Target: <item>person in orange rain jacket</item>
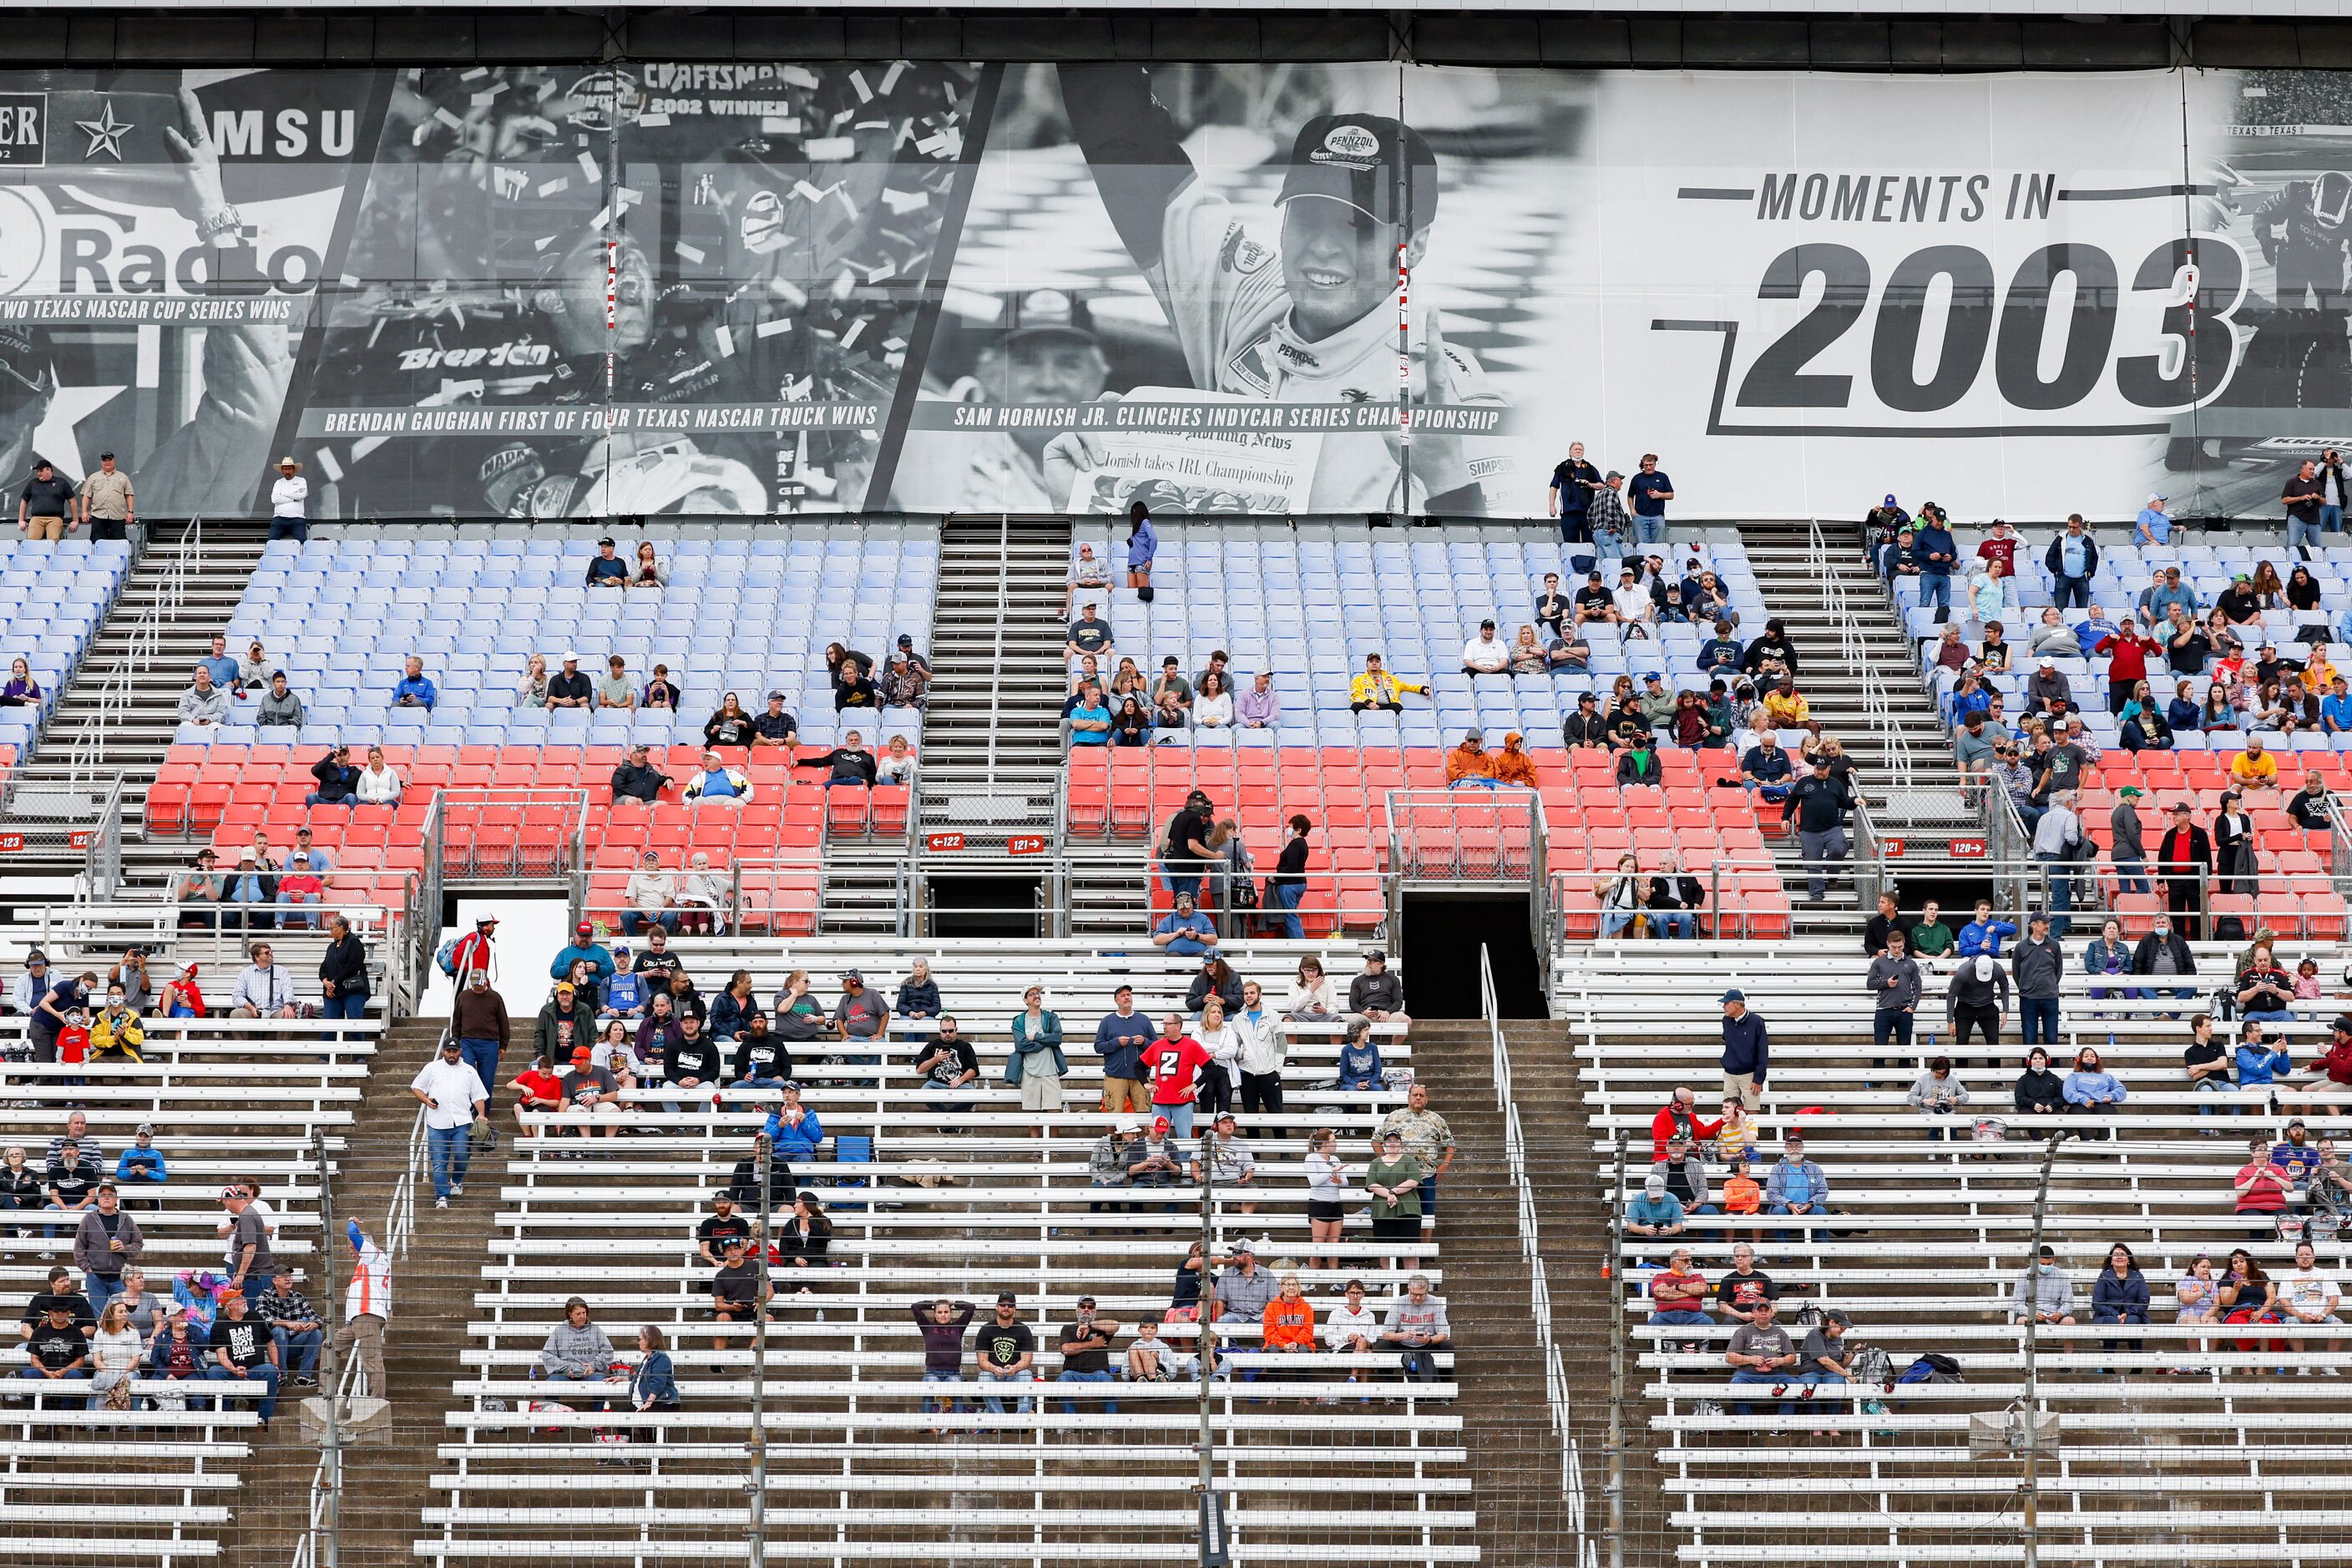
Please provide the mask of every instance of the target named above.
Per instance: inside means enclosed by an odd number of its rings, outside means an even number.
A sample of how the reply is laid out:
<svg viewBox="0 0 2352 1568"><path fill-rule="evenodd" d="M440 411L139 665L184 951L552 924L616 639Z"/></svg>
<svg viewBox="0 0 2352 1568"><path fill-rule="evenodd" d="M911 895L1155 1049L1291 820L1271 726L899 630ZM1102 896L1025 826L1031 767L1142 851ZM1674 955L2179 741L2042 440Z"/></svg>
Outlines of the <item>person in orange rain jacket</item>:
<svg viewBox="0 0 2352 1568"><path fill-rule="evenodd" d="M1262 1348L1268 1352L1298 1353L1313 1352L1316 1345L1313 1305L1303 1297L1299 1279L1294 1272L1281 1276L1277 1296L1268 1301L1262 1314Z"/></svg>
<svg viewBox="0 0 2352 1568"><path fill-rule="evenodd" d="M1492 775L1498 783L1535 788L1539 784L1538 772L1531 756L1522 749L1523 735L1516 731L1507 734L1503 751L1491 756Z"/></svg>
<svg viewBox="0 0 2352 1568"><path fill-rule="evenodd" d="M1446 784L1451 787L1466 780L1491 781L1496 775L1496 758L1483 748L1483 731L1474 728L1467 731L1459 745L1447 753L1445 767Z"/></svg>

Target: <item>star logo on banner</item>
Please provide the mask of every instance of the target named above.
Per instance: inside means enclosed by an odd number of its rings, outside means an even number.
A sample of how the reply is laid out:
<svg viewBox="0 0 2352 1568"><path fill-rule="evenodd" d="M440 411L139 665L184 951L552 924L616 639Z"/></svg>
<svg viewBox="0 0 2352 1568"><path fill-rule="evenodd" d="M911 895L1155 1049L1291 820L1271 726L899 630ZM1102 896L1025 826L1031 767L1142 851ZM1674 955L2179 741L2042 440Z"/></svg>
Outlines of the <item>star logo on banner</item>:
<svg viewBox="0 0 2352 1568"><path fill-rule="evenodd" d="M101 150L118 162L122 161L121 138L135 128L132 122L115 121L110 100L102 100L101 116L97 121L76 121L77 127L89 135L89 142L84 156L95 157Z"/></svg>

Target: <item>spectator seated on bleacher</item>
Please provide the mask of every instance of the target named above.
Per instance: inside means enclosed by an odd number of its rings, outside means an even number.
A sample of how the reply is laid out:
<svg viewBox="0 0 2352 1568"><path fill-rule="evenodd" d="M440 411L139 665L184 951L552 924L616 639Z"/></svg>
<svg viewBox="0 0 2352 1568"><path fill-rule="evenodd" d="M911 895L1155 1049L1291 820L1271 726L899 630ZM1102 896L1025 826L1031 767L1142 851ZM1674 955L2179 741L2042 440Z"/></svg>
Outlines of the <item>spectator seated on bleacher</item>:
<svg viewBox="0 0 2352 1568"><path fill-rule="evenodd" d="M827 772L823 783L827 788L844 784L870 787L876 782L877 767L873 755L863 747L861 732L853 729L845 732L841 744L816 756L798 760L793 765L797 768L823 769ZM695 784L688 785L688 797L696 796Z"/></svg>
<svg viewBox="0 0 2352 1568"><path fill-rule="evenodd" d="M12 660L9 676L5 685L0 685L0 707L16 708L38 708L42 705L45 694L38 681L33 676L27 659L20 656Z"/></svg>
<svg viewBox="0 0 2352 1568"><path fill-rule="evenodd" d="M292 974L274 963L274 951L268 942L254 945L249 964L242 973L230 996L230 1008L235 1016L248 1018L292 1018L299 1016Z"/></svg>
<svg viewBox="0 0 2352 1568"><path fill-rule="evenodd" d="M574 1295L564 1305L562 1321L551 1328L532 1367L532 1377L571 1382L602 1382L614 1361L614 1346L601 1327L594 1324L586 1300Z"/></svg>
<svg viewBox="0 0 2352 1568"><path fill-rule="evenodd" d="M675 782L668 774L651 765L649 746L642 742L632 744L628 749L625 761L614 771L611 779L611 799L616 804L624 799L635 799L650 805L657 801L662 792Z"/></svg>
<svg viewBox="0 0 2352 1568"><path fill-rule="evenodd" d="M702 759L702 770L688 781L681 797L688 802L702 803L722 801L737 805L752 797L754 787L745 772L726 765L717 751L709 751ZM809 763L803 762L795 765L806 766Z"/></svg>
<svg viewBox="0 0 2352 1568"><path fill-rule="evenodd" d="M703 737L707 746L750 746L758 733L753 717L741 708L738 694L731 690L724 693L719 707L703 727Z"/></svg>
<svg viewBox="0 0 2352 1568"><path fill-rule="evenodd" d="M624 1114L619 1080L610 1068L596 1062L593 1049L585 1042L573 1047L571 1055L572 1069L561 1079L560 1089L564 1107L561 1116L564 1124L576 1126L580 1138L590 1138L600 1125L606 1138L617 1136Z"/></svg>
<svg viewBox="0 0 2352 1568"><path fill-rule="evenodd" d="M136 1129L132 1143L122 1150L113 1168L113 1181L119 1190L128 1190L134 1194L165 1185L170 1177L163 1152L153 1145L154 1129L152 1123L141 1122ZM133 1197L128 1200L133 1207L155 1207L155 1199ZM14 1192L0 1191L0 1207L10 1206L6 1200ZM13 1186L14 1169L5 1178Z"/></svg>
<svg viewBox="0 0 2352 1568"><path fill-rule="evenodd" d="M1365 969L1349 982L1347 1016L1349 1021L1368 1020L1376 1023L1394 1023L1409 1026L1412 1021L1403 1009L1404 996L1401 977L1388 970L1385 952L1373 948L1364 953Z"/></svg>
<svg viewBox="0 0 2352 1568"><path fill-rule="evenodd" d="M305 721L303 705L299 697L290 689L284 671L271 673L268 685L255 711L253 722L261 727L300 728Z"/></svg>
<svg viewBox="0 0 2352 1568"><path fill-rule="evenodd" d="M394 687L391 703L394 708L422 709L429 713L438 701L438 693L434 682L425 675L423 658L412 654L404 662L403 679Z"/></svg>
<svg viewBox="0 0 2352 1568"><path fill-rule="evenodd" d="M641 858L639 868L629 877L624 895L629 907L620 914L621 927L625 935L635 936L654 923L674 933L677 931L683 913L677 906L677 879L661 869L659 851L648 847Z"/></svg>
<svg viewBox="0 0 2352 1568"><path fill-rule="evenodd" d="M195 667L191 684L182 694L177 704L176 714L179 723L210 727L221 725L230 716L229 692L215 683L209 667L200 664Z"/></svg>

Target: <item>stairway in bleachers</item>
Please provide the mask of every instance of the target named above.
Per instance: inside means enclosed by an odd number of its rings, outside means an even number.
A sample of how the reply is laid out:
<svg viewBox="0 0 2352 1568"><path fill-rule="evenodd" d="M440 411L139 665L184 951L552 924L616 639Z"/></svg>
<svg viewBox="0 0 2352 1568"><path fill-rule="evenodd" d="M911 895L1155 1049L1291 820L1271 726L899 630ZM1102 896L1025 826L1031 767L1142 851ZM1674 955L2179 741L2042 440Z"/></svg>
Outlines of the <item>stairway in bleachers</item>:
<svg viewBox="0 0 2352 1568"><path fill-rule="evenodd" d="M1448 1252L1448 1310L1480 1349L1463 1371L1464 1436L1473 1470L1482 1563L1552 1568L1577 1561L1573 1530L1560 1484L1561 1446L1547 1420L1540 1343L1531 1322L1530 1281L1520 1246L1486 1025L1415 1022L1414 1067L1463 1150L1447 1179L1441 1202L1441 1236ZM1598 1265L1609 1244L1607 1210L1576 1176L1588 1132L1567 1029L1548 1019L1505 1023L1550 1297L1552 1341L1561 1349L1584 1495L1584 1527L1594 1541L1607 1525L1608 1288ZM1626 1561L1631 1568L1665 1568L1672 1559L1662 1495L1637 1425L1626 1431Z"/></svg>
<svg viewBox="0 0 2352 1568"><path fill-rule="evenodd" d="M44 752L16 769L12 809L23 818L89 820L110 779L124 780L124 876L128 886L157 889L182 866L183 846L149 847L139 842L144 792L162 763L176 725L175 707L195 661L209 653L211 637L225 628L263 547L265 524L205 521L194 562L176 605L168 605L152 641L133 645L132 629L156 606L180 556L177 525L165 525L133 565L119 596L51 714ZM73 783L67 761L67 742L98 722L100 691L126 667L131 667L129 710L107 724L100 740L99 781ZM43 857L37 843L11 860L12 874L68 875L80 868L81 857Z"/></svg>
<svg viewBox="0 0 2352 1568"><path fill-rule="evenodd" d="M1979 826L1963 801L1934 702L1917 685L1911 649L1879 585L1859 563L1847 531L1832 528L1831 565L1855 605L1862 654L1883 678L1894 722L1911 739L1912 781L1909 789L1893 790L1885 742L1871 722L1854 656L1846 650L1804 522L1743 523L1741 535L1771 616L1781 620L1800 658L1797 686L1826 735L1836 737L1855 762L1859 783L1874 819L1885 831L1948 835ZM1861 907L1849 878L1830 878L1826 905L1809 909L1803 902L1804 879L1792 834L1775 840L1802 931L1855 931L1869 910ZM1763 628L1742 626L1740 636L1750 639Z"/></svg>
<svg viewBox="0 0 2352 1568"><path fill-rule="evenodd" d="M931 649L935 680L929 698L915 841L926 872L1019 870L1005 850L1008 837L1023 835L1055 836L1063 754L1060 733L1071 523L1065 517L952 517L942 525L940 572ZM930 835L958 835L957 847L935 852L923 847Z"/></svg>

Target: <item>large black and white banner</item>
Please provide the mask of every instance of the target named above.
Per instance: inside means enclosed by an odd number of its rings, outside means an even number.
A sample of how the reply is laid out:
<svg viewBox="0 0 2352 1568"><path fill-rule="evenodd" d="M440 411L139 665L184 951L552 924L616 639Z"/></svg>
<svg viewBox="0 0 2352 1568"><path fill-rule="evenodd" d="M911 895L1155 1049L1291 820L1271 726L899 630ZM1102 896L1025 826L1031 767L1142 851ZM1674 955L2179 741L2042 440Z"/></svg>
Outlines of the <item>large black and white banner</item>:
<svg viewBox="0 0 2352 1568"><path fill-rule="evenodd" d="M2265 512L2288 458L2352 436L2346 246L2352 240L2352 86L2329 72L1920 77L1487 71L1395 67L995 66L880 61L325 72L0 73L0 481L40 453L77 478L110 449L135 473L148 516L250 510L278 454L306 463L318 517L569 517L1072 509L1117 513L1139 496L1162 512L1541 514L1549 471L1575 439L1605 468L1659 454L1682 518L1856 514L1889 489L1970 517L2127 516L2157 489L2180 511Z"/></svg>

